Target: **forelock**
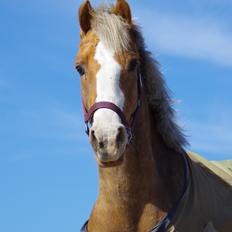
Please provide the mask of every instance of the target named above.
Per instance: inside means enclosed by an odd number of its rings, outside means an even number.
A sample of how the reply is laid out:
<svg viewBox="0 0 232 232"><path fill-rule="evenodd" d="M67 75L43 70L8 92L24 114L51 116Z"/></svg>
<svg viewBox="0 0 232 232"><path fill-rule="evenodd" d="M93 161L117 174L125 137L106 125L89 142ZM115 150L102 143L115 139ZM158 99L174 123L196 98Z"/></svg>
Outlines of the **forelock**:
<svg viewBox="0 0 232 232"><path fill-rule="evenodd" d="M92 29L94 30L101 41L105 46L112 49L116 52L122 52L129 49L130 36L129 35L129 25L119 16L114 14L113 11L113 7L111 6L104 6L95 10L92 14Z"/></svg>

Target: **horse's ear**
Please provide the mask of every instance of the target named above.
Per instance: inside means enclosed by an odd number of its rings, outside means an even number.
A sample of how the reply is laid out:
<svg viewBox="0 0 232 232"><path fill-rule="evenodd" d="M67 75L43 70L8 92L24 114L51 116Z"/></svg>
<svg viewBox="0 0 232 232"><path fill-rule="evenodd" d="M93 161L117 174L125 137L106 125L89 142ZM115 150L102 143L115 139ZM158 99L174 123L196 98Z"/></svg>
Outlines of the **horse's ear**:
<svg viewBox="0 0 232 232"><path fill-rule="evenodd" d="M87 0L83 3L82 4L79 9L79 20L81 31L81 35L86 34L91 28L91 22L92 14L93 10L89 1L90 0Z"/></svg>
<svg viewBox="0 0 232 232"><path fill-rule="evenodd" d="M114 9L114 13L117 15L119 15L130 25L132 25L132 20L131 11L128 3L124 0L117 0L117 1L116 5Z"/></svg>

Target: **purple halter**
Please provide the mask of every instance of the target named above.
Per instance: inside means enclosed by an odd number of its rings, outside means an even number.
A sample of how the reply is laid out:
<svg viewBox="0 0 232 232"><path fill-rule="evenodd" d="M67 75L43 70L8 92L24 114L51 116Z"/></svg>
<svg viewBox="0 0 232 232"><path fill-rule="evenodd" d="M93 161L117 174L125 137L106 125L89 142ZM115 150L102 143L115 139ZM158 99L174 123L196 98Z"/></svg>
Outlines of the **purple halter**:
<svg viewBox="0 0 232 232"><path fill-rule="evenodd" d="M89 135L89 129L90 131L89 125L92 124L94 114L97 110L102 109L109 109L115 112L120 118L122 123L125 127L127 131L128 137L128 145L131 141L132 137L132 131L135 125L136 120L139 108L140 108L141 100L141 92L143 84L143 80L141 75L139 73L138 75L137 81L138 91L138 98L136 107L134 112L131 117L131 123L128 122L124 114L120 108L116 105L114 103L105 101L97 102L88 110L84 107L84 103L82 98L82 102L84 114L84 118L86 126L86 134Z"/></svg>

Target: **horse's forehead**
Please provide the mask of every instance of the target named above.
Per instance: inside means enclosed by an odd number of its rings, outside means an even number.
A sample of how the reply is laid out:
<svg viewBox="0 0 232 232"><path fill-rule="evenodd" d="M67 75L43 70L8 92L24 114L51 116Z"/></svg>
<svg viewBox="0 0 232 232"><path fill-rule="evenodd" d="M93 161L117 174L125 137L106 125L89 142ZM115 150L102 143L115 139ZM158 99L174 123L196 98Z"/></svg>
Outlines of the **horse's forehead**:
<svg viewBox="0 0 232 232"><path fill-rule="evenodd" d="M99 39L97 35L92 31L90 31L82 38L80 42L80 46L79 50L78 57L89 57L90 55L94 55L95 51L96 48L99 42Z"/></svg>
<svg viewBox="0 0 232 232"><path fill-rule="evenodd" d="M81 44L97 44L99 41L99 39L96 33L92 30L88 32L81 40Z"/></svg>
<svg viewBox="0 0 232 232"><path fill-rule="evenodd" d="M79 52L78 55L77 60L81 60L83 62L88 61L88 59L95 59L96 57L96 51L98 47L99 44L102 44L101 49L105 51L101 52L104 53L111 54L113 59L119 64L120 64L123 69L126 68L128 62L131 58L135 58L139 56L138 55L134 49L130 51L117 52L113 50L113 45L112 48L107 46L104 42L104 40L102 41L93 30L91 30L81 39ZM108 63L108 59L101 63Z"/></svg>

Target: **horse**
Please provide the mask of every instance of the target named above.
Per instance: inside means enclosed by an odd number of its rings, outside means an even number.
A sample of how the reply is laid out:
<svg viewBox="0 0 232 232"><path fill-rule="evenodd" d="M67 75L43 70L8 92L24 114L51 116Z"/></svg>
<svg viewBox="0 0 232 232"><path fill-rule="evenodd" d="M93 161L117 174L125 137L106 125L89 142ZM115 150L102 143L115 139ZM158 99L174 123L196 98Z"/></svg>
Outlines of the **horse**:
<svg viewBox="0 0 232 232"><path fill-rule="evenodd" d="M82 102L87 134L94 151L99 171L99 194L89 219L82 228L81 232L159 232L163 231L174 232L232 232L232 177L230 172L185 149L187 141L181 128L177 125L172 101L157 62L146 48L141 31L132 18L132 14L129 4L124 0L117 0L115 5L104 4L96 9L92 7L89 0L82 3L79 9L80 39L79 49L75 61L76 69L80 75Z"/></svg>

